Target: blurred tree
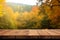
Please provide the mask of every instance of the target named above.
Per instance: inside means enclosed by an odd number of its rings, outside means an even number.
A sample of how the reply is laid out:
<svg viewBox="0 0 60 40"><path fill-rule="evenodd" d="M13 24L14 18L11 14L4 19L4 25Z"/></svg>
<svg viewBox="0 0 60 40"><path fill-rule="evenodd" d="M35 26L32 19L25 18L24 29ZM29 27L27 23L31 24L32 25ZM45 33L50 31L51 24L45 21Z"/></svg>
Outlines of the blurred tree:
<svg viewBox="0 0 60 40"><path fill-rule="evenodd" d="M53 0L51 1L52 7L52 15L51 13L50 17L52 21L52 24L56 25L55 26L55 28L60 28L60 17L59 19L60 15L60 4L59 0Z"/></svg>

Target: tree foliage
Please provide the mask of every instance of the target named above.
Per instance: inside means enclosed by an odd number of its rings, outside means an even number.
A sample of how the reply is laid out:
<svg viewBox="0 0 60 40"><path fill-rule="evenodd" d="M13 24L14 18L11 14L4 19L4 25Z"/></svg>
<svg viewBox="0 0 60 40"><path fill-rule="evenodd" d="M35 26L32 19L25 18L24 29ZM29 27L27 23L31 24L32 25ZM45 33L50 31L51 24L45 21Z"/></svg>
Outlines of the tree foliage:
<svg viewBox="0 0 60 40"><path fill-rule="evenodd" d="M33 28L37 29L38 27L38 29L45 28L50 28L48 29L53 28L60 28L60 6L56 6L59 5L59 3L57 3L57 0L55 0L51 2L49 0L45 0L47 1L43 3L43 1L42 4L39 6L40 5L36 6L32 6L32 7L31 11L23 11L25 12L14 11L13 8L5 4L7 3L3 2L5 1L4 0L0 1L0 28L3 29L19 29L23 28L28 29L33 29ZM20 7L18 7L18 10L21 9L23 10L23 6L22 8ZM53 4L52 6L50 5ZM40 1L39 0L39 2L40 2ZM48 3L48 1L49 1L49 2ZM55 3L54 4L54 2L55 2ZM57 4L58 5L56 5L56 4ZM41 1L42 1L42 0L41 0Z"/></svg>

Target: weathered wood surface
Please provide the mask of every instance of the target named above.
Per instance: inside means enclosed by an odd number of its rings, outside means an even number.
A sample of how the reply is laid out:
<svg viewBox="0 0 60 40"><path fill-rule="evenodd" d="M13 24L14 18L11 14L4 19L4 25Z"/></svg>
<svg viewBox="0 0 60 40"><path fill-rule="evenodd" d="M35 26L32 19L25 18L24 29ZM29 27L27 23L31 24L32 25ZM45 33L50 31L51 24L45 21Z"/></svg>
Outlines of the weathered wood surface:
<svg viewBox="0 0 60 40"><path fill-rule="evenodd" d="M4 36L5 37L13 37L11 38L16 37L14 38L19 37L23 37L21 38L26 37L37 37L35 38L39 37L43 37L48 38L46 37L53 38L51 37L60 38L60 29L26 29L16 30L12 29L14 30L7 29L9 30L1 29L0 30L0 37Z"/></svg>

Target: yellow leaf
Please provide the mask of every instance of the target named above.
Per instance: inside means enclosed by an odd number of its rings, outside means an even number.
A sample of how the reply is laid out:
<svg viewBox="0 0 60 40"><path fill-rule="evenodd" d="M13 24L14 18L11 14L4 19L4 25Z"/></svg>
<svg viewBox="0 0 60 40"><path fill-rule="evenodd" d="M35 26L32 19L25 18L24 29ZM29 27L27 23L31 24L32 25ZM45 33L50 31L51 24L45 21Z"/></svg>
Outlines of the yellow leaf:
<svg viewBox="0 0 60 40"><path fill-rule="evenodd" d="M4 16L3 15L2 11L1 13L0 11L0 17Z"/></svg>
<svg viewBox="0 0 60 40"><path fill-rule="evenodd" d="M0 4L5 2L5 0L0 0Z"/></svg>

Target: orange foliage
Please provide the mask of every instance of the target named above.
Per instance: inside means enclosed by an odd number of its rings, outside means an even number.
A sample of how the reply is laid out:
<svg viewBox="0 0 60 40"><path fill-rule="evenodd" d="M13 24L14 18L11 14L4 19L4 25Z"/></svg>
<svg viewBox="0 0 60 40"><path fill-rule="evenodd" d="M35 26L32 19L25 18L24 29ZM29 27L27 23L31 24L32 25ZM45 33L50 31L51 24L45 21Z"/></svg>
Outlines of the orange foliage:
<svg viewBox="0 0 60 40"><path fill-rule="evenodd" d="M39 10L38 11L39 7L37 6L33 6L32 9L33 12L38 12Z"/></svg>
<svg viewBox="0 0 60 40"><path fill-rule="evenodd" d="M13 25L15 24L16 26L20 25L20 26L25 26L26 23L26 21L34 21L38 23L35 25L35 27L40 26L40 23L39 23L44 17L43 13L42 13L39 15L39 13L40 11L38 6L33 6L32 9L30 12L25 11L25 12L21 13L17 11L15 13L12 8L6 5L6 4L2 4L0 5L0 16L1 16L1 13L3 13L3 14L2 14L3 16L6 15L8 20L10 20ZM51 14L51 10L50 10L50 7L46 6L44 7L46 13L49 16L49 19L53 20L54 21L55 20L56 21L55 19L56 19L56 17L60 16L60 11L59 11L60 9L57 7L54 8L54 14ZM3 10L4 7L4 13L3 12L1 12L1 10ZM23 10L23 8L21 8ZM19 21L17 21L18 19ZM19 9L19 6L18 9ZM56 9L58 9L56 10ZM0 1L1 2L1 1ZM3 2L4 2L4 1ZM3 14L4 14L4 15ZM39 15L39 16L38 16Z"/></svg>
<svg viewBox="0 0 60 40"><path fill-rule="evenodd" d="M50 17L53 23L58 24L60 21L59 16L60 18L60 6L58 5L60 5L58 1L59 0L52 0L52 6L53 4L52 10L52 14L50 14Z"/></svg>

